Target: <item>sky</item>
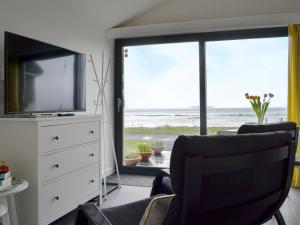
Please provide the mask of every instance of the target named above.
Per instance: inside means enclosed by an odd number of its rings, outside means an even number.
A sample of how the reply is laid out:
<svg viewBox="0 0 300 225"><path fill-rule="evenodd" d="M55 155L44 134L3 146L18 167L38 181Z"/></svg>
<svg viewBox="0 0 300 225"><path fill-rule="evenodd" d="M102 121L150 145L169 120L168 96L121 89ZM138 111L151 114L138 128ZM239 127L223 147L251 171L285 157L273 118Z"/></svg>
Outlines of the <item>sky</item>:
<svg viewBox="0 0 300 225"><path fill-rule="evenodd" d="M261 95L271 92L276 96L272 99L270 106L277 107L286 107L287 103L287 77L288 45L288 37L282 38L269 38L238 40L206 42L206 49L207 96L207 105L211 107L231 108L234 107L250 107L250 103L245 99L244 94L247 92L254 95ZM187 108L199 105L199 67L198 42L185 42L187 43L161 44L125 47L128 51L128 57L124 57L124 86L125 108L130 109L167 108Z"/></svg>

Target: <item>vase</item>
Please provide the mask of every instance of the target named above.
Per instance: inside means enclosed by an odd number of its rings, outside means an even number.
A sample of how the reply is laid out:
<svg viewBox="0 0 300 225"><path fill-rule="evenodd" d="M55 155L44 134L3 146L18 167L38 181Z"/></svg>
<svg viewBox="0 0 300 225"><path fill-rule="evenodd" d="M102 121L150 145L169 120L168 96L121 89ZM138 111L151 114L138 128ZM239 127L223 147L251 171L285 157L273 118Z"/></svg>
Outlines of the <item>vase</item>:
<svg viewBox="0 0 300 225"><path fill-rule="evenodd" d="M142 152L140 153L141 159L141 161L149 161L150 156L151 158L152 152Z"/></svg>
<svg viewBox="0 0 300 225"><path fill-rule="evenodd" d="M264 116L259 116L261 117L257 117L257 120L259 125L263 125L264 121Z"/></svg>
<svg viewBox="0 0 300 225"><path fill-rule="evenodd" d="M163 147L152 147L152 151L156 154L161 154L161 153L163 149Z"/></svg>
<svg viewBox="0 0 300 225"><path fill-rule="evenodd" d="M132 166L130 167L136 166L139 162L141 158L137 158L135 159L124 159L124 165L127 166Z"/></svg>

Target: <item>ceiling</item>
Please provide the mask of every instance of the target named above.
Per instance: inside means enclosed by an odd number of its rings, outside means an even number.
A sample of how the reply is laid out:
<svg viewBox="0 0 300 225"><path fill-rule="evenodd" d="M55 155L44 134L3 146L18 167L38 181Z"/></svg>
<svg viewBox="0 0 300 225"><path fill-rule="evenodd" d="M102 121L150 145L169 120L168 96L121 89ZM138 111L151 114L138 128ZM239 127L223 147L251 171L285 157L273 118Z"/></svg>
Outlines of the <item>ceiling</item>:
<svg viewBox="0 0 300 225"><path fill-rule="evenodd" d="M38 2L40 5L46 2L71 14L82 20L84 24L91 23L95 29L108 30L115 27L121 27L141 25L156 24L200 20L204 20L218 18L228 18L246 16L266 15L275 14L300 12L300 0L26 0L26 3L31 2ZM23 0L9 0L12 1L25 1Z"/></svg>
<svg viewBox="0 0 300 225"><path fill-rule="evenodd" d="M166 2L171 0L48 0L55 4L68 10L74 14L103 29L108 29L124 23L142 15L149 11L153 10Z"/></svg>
<svg viewBox="0 0 300 225"><path fill-rule="evenodd" d="M249 16L277 14L283 14L300 12L300 0L171 0L162 5L135 18L123 25L127 26L142 25L153 24L168 23L185 21L202 20L221 18L227 18Z"/></svg>

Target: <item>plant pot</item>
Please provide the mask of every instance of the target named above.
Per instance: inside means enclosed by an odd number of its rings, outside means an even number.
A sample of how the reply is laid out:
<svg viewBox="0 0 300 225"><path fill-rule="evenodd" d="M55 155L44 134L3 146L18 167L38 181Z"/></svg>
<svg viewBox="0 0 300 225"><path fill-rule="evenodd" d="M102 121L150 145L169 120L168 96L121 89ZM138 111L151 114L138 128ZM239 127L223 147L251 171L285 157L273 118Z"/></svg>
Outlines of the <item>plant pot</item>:
<svg viewBox="0 0 300 225"><path fill-rule="evenodd" d="M140 152L141 160L142 161L148 161L152 154L152 152L142 152L141 154Z"/></svg>
<svg viewBox="0 0 300 225"><path fill-rule="evenodd" d="M124 165L126 166L130 166L131 167L136 166L139 162L141 158L137 158L135 159L124 159Z"/></svg>
<svg viewBox="0 0 300 225"><path fill-rule="evenodd" d="M161 153L163 149L163 147L152 147L153 152L156 154L161 154Z"/></svg>

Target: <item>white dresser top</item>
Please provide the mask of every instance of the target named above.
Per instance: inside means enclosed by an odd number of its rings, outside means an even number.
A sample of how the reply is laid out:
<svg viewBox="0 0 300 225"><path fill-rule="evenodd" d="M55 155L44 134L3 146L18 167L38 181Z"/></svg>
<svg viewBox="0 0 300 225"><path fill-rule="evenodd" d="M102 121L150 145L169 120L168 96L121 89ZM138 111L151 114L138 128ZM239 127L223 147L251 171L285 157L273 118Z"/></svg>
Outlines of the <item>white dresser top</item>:
<svg viewBox="0 0 300 225"><path fill-rule="evenodd" d="M102 115L100 114L94 114L92 115L84 115L66 116L46 116L28 117L4 117L0 118L0 122L34 122L51 121L57 121L64 120L64 121L68 120L89 119L100 119L98 118Z"/></svg>

